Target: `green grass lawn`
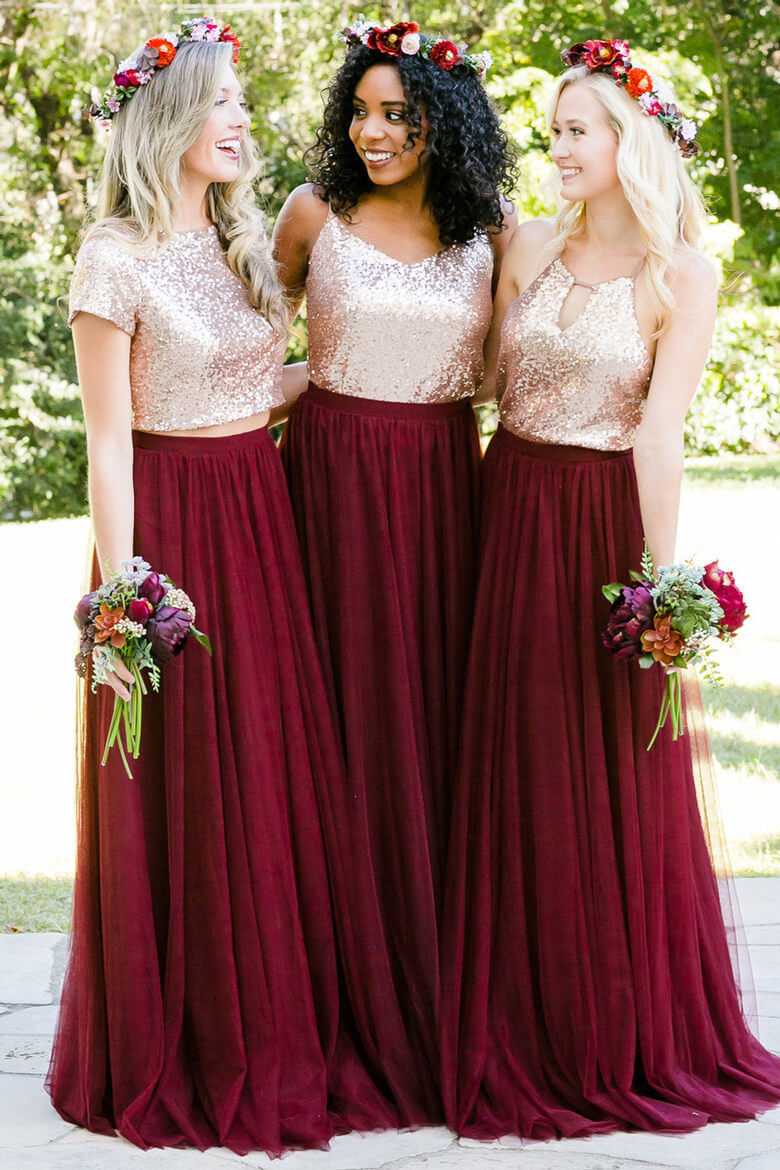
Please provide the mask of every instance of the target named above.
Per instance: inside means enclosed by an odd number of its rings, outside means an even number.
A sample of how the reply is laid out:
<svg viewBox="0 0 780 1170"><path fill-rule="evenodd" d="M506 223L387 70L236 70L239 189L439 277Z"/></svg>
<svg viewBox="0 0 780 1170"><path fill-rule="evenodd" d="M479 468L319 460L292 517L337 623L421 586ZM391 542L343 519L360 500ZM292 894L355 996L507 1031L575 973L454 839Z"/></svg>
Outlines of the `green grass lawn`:
<svg viewBox="0 0 780 1170"><path fill-rule="evenodd" d="M75 688L72 660L76 648L71 613L84 584L88 528L85 518L24 525L0 525L0 563L14 570L0 575L0 610L4 615L4 671L0 672L0 792L3 814L0 818L0 929L63 930L67 928L74 858L73 716ZM720 803L732 866L741 875L780 875L780 609L777 584L780 576L780 455L689 459L684 486L678 551L702 563L717 558L724 567L734 569L752 615L734 643L719 654L725 686L705 688L704 695ZM29 625L7 617L17 611L18 574L24 574L25 612L35 614L46 635L46 651L30 653Z"/></svg>

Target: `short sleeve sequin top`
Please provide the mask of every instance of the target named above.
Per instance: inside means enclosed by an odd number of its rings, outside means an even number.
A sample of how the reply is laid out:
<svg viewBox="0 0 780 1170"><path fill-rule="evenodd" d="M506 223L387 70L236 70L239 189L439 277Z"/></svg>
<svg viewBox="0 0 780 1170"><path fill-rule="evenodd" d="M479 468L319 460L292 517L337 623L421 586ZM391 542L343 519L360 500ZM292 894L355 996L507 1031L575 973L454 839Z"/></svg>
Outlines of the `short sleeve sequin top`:
<svg viewBox="0 0 780 1170"><path fill-rule="evenodd" d="M454 401L474 394L482 376L482 351L491 316L492 247L484 236L447 248L418 263L407 263L394 259L352 233L337 216L329 212L311 254L307 285L309 379L321 389L368 399L431 404Z"/></svg>
<svg viewBox="0 0 780 1170"><path fill-rule="evenodd" d="M226 423L265 411L282 402L281 375L284 344L267 321L249 302L247 289L228 266L215 225L203 231L176 233L159 255L150 259L138 258L108 237L93 235L79 251L71 287L69 325L79 312L86 312L113 322L132 337L130 352L130 380L134 429L155 432L196 429Z"/></svg>
<svg viewBox="0 0 780 1170"><path fill-rule="evenodd" d="M634 275L585 286L592 290L579 316L565 329L558 324L562 307L574 283L579 283L558 256L508 308L501 331L497 386L501 424L516 435L532 442L577 446L601 450L630 450L641 419L652 370L652 362L640 332L634 305Z"/></svg>

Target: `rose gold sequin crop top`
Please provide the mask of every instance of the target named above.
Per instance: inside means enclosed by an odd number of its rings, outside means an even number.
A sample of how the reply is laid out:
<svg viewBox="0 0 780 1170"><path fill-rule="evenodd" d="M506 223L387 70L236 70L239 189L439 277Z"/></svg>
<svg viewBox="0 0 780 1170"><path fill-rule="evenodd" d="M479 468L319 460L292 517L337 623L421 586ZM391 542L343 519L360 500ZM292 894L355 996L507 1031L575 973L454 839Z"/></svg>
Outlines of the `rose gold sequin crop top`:
<svg viewBox="0 0 780 1170"><path fill-rule="evenodd" d="M501 332L497 386L501 424L519 437L531 441L607 450L631 449L641 419L653 364L640 332L634 306L634 275L594 284L581 314L564 330L558 324L562 307L576 280L559 257L552 261L507 311Z"/></svg>
<svg viewBox="0 0 780 1170"><path fill-rule="evenodd" d="M281 381L283 345L264 317L250 305L246 289L227 264L215 225L204 231L177 233L157 257L139 260L107 237L93 236L79 251L71 287L69 325L80 311L111 321L132 337L130 352L130 380L134 428L147 431L189 430L231 422L264 411L282 402Z"/></svg>
<svg viewBox="0 0 780 1170"><path fill-rule="evenodd" d="M483 236L464 244L451 246L418 263L405 263L390 257L352 233L336 215L329 213L311 254L307 281L308 345L309 378L324 390L370 399L414 403L444 403L474 394L483 373L482 348L491 317L492 248Z"/></svg>

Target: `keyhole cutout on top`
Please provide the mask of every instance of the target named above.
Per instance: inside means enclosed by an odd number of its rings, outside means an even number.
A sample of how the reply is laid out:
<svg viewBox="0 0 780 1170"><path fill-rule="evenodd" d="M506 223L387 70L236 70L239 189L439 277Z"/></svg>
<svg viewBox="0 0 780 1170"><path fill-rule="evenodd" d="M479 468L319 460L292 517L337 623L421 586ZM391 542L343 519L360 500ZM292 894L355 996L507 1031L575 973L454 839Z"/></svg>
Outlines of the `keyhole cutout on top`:
<svg viewBox="0 0 780 1170"><path fill-rule="evenodd" d="M565 332L579 320L586 308L598 286L579 281L574 279L560 307L557 324L560 331Z"/></svg>

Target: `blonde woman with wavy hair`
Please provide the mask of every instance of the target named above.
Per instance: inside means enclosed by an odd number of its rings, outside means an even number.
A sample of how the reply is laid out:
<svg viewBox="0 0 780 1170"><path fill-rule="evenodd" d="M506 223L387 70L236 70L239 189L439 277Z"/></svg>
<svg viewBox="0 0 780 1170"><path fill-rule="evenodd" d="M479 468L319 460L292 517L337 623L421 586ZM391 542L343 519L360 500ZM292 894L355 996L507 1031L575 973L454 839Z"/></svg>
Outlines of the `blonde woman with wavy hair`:
<svg viewBox="0 0 780 1170"><path fill-rule="evenodd" d="M645 539L656 567L674 562L685 415L706 361L716 313L716 275L697 249L701 204L683 161L696 153L695 124L680 113L669 90L632 61L625 41L591 41L569 49L551 109L551 157L559 171L562 207L556 220L521 224L504 260L489 341L486 386L498 390L500 424L485 456L481 561L454 804L443 937L443 1081L448 1123L469 1137L559 1138L620 1129L684 1132L714 1121L746 1120L780 1101L780 1062L749 1033L734 980L716 880L698 809L691 737L674 738L668 725L648 751L666 683L662 670L642 670L626 655L610 655L601 641L610 612L601 588L639 567ZM624 632L629 653L644 617Z"/></svg>
<svg viewBox="0 0 780 1170"><path fill-rule="evenodd" d="M240 1154L326 1144L336 1125L327 1108L336 1029L338 984L319 803L338 817L343 775L315 650L291 510L279 457L267 428L269 410L280 403L287 314L251 188L257 170L241 86L233 67L239 45L230 30L203 19L184 23L177 34L152 38L117 70L113 85L93 113L111 125L98 211L78 255L69 305L87 428L90 502L96 540L93 587L133 557L151 605L168 602L150 618L139 599L135 612L163 665L160 692L146 696L142 746L130 780L116 752L100 765L115 691L127 699L132 676L117 656L107 684L86 695L79 800L79 836L71 951L48 1082L55 1107L70 1121L102 1134L119 1133L140 1147L224 1145ZM177 642L177 621L189 620L158 579L163 572L188 593L212 645L213 657Z"/></svg>

